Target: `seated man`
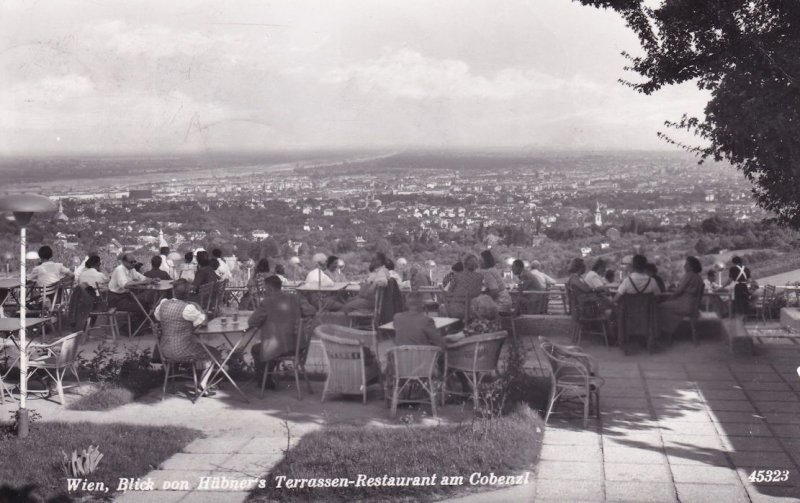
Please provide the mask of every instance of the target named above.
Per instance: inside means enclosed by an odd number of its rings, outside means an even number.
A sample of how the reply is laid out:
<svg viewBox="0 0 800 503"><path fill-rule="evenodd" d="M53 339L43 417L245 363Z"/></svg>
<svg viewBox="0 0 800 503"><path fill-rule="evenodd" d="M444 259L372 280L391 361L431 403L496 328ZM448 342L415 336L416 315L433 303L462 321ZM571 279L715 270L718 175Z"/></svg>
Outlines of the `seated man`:
<svg viewBox="0 0 800 503"><path fill-rule="evenodd" d="M252 346L251 353L256 363L257 375L265 371L272 372L277 364L272 360L283 355L292 354L295 349L297 332L296 327L303 316L313 316L315 312L314 308L299 296L281 292L282 282L277 276L271 276L264 279L265 290L261 302L248 320L249 327L260 331L260 342ZM275 389L276 384L270 375L266 383L266 388Z"/></svg>
<svg viewBox="0 0 800 503"><path fill-rule="evenodd" d="M141 274L134 269L136 262L135 258L128 254L123 254L120 258L120 264L113 270L108 286L109 291L108 298L108 303L109 307L115 307L120 311L132 312L132 317L133 325L138 326L144 319L144 314L134 298L132 296L129 289L132 286L145 284L152 281ZM148 307L147 302L148 292L144 291L136 295L146 310Z"/></svg>
<svg viewBox="0 0 800 503"><path fill-rule="evenodd" d="M205 387L212 373L211 360L209 352L218 360L220 359L219 350L210 346L205 346L193 335L193 329L206 323L206 317L199 305L176 299L164 299L159 303L154 312L154 316L161 323L162 331L160 343L161 356L165 359L175 361L186 361L203 362L206 368L200 384L201 388Z"/></svg>
<svg viewBox="0 0 800 503"><path fill-rule="evenodd" d="M526 269L522 260L517 259L512 264L512 273L518 280L520 296L518 306L520 314L541 314L546 313L548 301L548 293L522 293L525 292L545 292L546 286L539 278Z"/></svg>
<svg viewBox="0 0 800 503"><path fill-rule="evenodd" d="M151 258L151 269L144 274L145 277L153 279L165 280L167 281L171 280L169 274L162 269L163 260L161 256L156 255Z"/></svg>
<svg viewBox="0 0 800 503"><path fill-rule="evenodd" d="M408 295L406 300L408 311L395 314L393 320L395 331L394 341L396 346L411 345L432 345L445 349L445 341L439 330L435 327L434 320L424 312L424 295L419 292L412 292Z"/></svg>

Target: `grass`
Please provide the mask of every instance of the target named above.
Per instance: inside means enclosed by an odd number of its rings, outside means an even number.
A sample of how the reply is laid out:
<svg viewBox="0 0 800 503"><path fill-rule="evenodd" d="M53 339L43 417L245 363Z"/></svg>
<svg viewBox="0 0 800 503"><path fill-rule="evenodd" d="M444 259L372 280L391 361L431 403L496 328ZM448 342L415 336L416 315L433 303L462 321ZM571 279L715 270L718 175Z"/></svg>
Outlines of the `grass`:
<svg viewBox="0 0 800 503"><path fill-rule="evenodd" d="M368 428L349 426L335 426L305 435L296 446L286 453L283 460L265 477L267 488L252 491L247 502L277 501L428 501L469 491L486 490L493 486L470 485L469 478L474 473L502 475L520 474L533 469L539 455L544 426L539 416L527 407L520 407L507 416L458 424L427 427L415 426ZM347 478L354 480L361 474L371 477L429 477L437 474L437 484L426 486L388 487L306 488L277 488L278 477L284 476L290 479ZM437 485L443 476L459 476L464 478L463 485Z"/></svg>
<svg viewBox="0 0 800 503"><path fill-rule="evenodd" d="M70 501L74 499L109 500L117 487L119 478L143 476L199 436L199 431L181 427L155 427L126 424L101 424L87 423L37 422L32 425L29 438L20 439L12 435L0 436L0 501ZM80 451L94 444L104 456L101 460L96 471L85 478L91 481L103 481L110 490L104 494L95 493L67 492L66 477L61 466L62 450L70 456L74 449Z"/></svg>

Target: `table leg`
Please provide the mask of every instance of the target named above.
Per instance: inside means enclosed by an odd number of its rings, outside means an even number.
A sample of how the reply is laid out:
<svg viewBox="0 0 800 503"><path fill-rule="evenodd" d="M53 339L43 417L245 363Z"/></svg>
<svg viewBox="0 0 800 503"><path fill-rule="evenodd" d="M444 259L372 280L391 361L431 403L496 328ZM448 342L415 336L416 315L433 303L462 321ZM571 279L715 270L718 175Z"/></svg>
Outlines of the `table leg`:
<svg viewBox="0 0 800 503"><path fill-rule="evenodd" d="M212 362L217 367L217 371L209 370L209 372L214 372L207 381L205 386L193 400L193 404L202 397L210 385L216 380L220 373L230 382L246 403L251 402L224 368L229 360L247 336L247 332L239 338L236 343L232 345L231 350L221 363L215 358L213 354L209 349L207 345L201 343ZM256 332L252 331L247 342L243 347L247 347L252 340ZM228 337L223 333L224 338L229 341Z"/></svg>

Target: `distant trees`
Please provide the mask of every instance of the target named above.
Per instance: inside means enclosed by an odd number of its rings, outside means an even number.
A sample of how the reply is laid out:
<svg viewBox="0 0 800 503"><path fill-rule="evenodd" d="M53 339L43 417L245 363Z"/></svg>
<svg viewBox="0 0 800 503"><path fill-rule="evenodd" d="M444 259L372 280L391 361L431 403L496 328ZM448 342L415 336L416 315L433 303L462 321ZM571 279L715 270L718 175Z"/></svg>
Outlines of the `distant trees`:
<svg viewBox="0 0 800 503"><path fill-rule="evenodd" d="M685 146L660 133L663 139L698 154L702 159L727 160L737 167L753 185L753 195L761 207L776 213L781 222L800 229L800 57L800 2L793 0L740 0L712 1L664 0L651 8L646 0L580 0L581 4L616 10L638 36L644 55L637 58L625 53L630 63L628 68L644 78L638 82L623 82L635 90L648 95L665 86L692 81L701 89L712 92L703 119L685 116L678 122L668 122L667 126L691 132L703 140L706 146L694 147Z"/></svg>

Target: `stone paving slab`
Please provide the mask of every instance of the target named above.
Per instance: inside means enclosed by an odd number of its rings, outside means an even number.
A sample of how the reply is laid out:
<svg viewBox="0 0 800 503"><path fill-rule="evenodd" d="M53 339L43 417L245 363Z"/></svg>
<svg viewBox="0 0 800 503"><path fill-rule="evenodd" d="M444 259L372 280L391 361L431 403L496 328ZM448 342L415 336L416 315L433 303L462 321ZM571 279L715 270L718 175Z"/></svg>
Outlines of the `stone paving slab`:
<svg viewBox="0 0 800 503"><path fill-rule="evenodd" d="M535 501L542 499L552 499L562 501L575 501L579 500L592 501L604 501L604 497L603 480L589 480L578 478L564 480L544 479L537 480L536 495Z"/></svg>
<svg viewBox="0 0 800 503"><path fill-rule="evenodd" d="M603 480L603 465L599 462L594 463L586 462L560 461L548 461L537 464L536 472L538 481L547 479L554 480L571 480L575 479L582 480Z"/></svg>
<svg viewBox="0 0 800 503"><path fill-rule="evenodd" d="M604 464L605 470L605 479L608 481L614 481L623 482L627 481L646 482L671 483L671 475L666 464L662 465L658 464L654 465L650 464L632 463L614 463L608 462Z"/></svg>
<svg viewBox="0 0 800 503"><path fill-rule="evenodd" d="M676 500L675 489L671 483L642 482L630 481L626 482L610 481L606 483L606 498L610 501L620 501L640 503L648 503L673 502Z"/></svg>
<svg viewBox="0 0 800 503"><path fill-rule="evenodd" d="M746 492L742 486L738 485L689 484L680 483L676 483L677 493L681 503L705 503L714 502L737 503L749 503L749 499Z"/></svg>
<svg viewBox="0 0 800 503"><path fill-rule="evenodd" d="M670 469L676 483L693 483L722 484L739 485L739 478L736 472L728 467L710 466L671 465Z"/></svg>

